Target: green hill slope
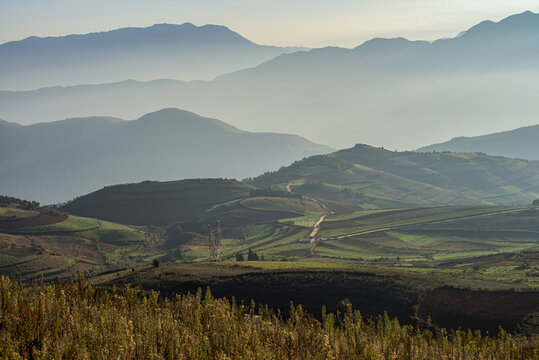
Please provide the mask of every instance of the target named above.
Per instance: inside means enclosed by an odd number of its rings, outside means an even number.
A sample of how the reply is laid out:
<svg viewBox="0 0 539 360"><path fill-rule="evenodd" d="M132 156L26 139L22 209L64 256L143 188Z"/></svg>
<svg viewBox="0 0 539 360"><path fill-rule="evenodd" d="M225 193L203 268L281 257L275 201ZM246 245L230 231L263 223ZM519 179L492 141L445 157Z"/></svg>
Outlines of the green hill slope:
<svg viewBox="0 0 539 360"><path fill-rule="evenodd" d="M395 152L363 145L356 145L355 147L323 156L314 156L295 163L276 172L267 173L252 180L252 184L259 186L273 186L290 184L293 191L313 197L333 201L335 207L343 203L364 209L377 208L421 207L425 206L479 204L529 204L534 199L539 197L539 163L530 161L489 156L476 153L471 154Z"/></svg>
<svg viewBox="0 0 539 360"><path fill-rule="evenodd" d="M216 222L220 221L223 237L223 258L232 258L237 251L245 251L254 246L279 246L283 244L294 243L300 238L308 236L315 221L328 211L322 205L308 199L276 189L258 189L245 183L234 180L214 179L192 179L170 182L146 182L108 187L79 198L64 206L62 210L78 216L93 217L104 220L134 225L149 225L162 227L165 233L166 241L160 248L163 261L188 260L207 260L209 256L207 238L208 224L215 226ZM310 219L304 226L287 219Z"/></svg>
<svg viewBox="0 0 539 360"><path fill-rule="evenodd" d="M18 275L24 280L34 279L42 275L45 280L62 279L76 275L79 270L91 276L107 271L145 263L151 259L139 255L155 252L155 246L159 245L162 232L154 228L135 228L92 218L80 217L66 214L57 210L37 207L27 210L19 207L1 206L0 211L0 275Z"/></svg>

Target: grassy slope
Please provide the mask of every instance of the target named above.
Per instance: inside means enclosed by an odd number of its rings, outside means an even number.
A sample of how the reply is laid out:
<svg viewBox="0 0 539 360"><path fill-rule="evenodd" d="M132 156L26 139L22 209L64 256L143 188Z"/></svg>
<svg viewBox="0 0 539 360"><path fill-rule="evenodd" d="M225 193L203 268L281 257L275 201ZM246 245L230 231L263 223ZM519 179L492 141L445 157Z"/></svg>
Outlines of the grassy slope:
<svg viewBox="0 0 539 360"><path fill-rule="evenodd" d="M448 206L444 207L429 208L371 212L356 212L357 216L353 217L337 215L328 215L328 222L322 224L319 236L324 237L331 237L382 228L393 227L400 227L429 222L460 218L471 216L522 209L527 207L521 206Z"/></svg>
<svg viewBox="0 0 539 360"><path fill-rule="evenodd" d="M536 228L539 218L538 211L521 206L451 206L425 209L406 209L382 211L364 211L343 215L328 215L328 221L322 224L321 236L348 234L368 230L392 227L392 231L381 231L376 233L337 239L322 240L316 245L314 258L310 253L312 244L298 242L299 238L308 236L317 217L312 215L280 220L276 223L243 227L241 232L233 234L224 242L223 256L228 259L236 252L245 252L252 249L265 256L266 260L291 260L316 263L325 261L356 264L369 263L395 267L403 267L415 271L434 271L441 261L468 259L473 263L475 258L482 256L527 251L539 251L538 241L539 235ZM470 276L474 276L520 282L532 285L537 285L532 273L537 270L535 265L517 270L522 264L517 261L510 264L508 268L496 269L492 263L481 274L475 273L470 275L470 271L441 269L435 270ZM204 252L198 252L198 259L204 259ZM519 212L506 212L515 210Z"/></svg>
<svg viewBox="0 0 539 360"><path fill-rule="evenodd" d="M69 215L65 220L37 226L22 227L18 228L10 234L0 234L0 272L4 274L17 273L25 279L35 278L43 274L45 278L64 277L71 276L79 270L94 274L108 269L128 265L131 254L146 246L151 246L156 239L143 231L122 225L91 218L80 217ZM31 219L40 215L38 211L13 211L9 208L5 208L4 215L15 215L20 219ZM51 217L50 221L57 221L57 217Z"/></svg>
<svg viewBox="0 0 539 360"><path fill-rule="evenodd" d="M213 224L219 219L224 232L223 246L223 258L231 258L237 252L247 252L249 248L265 249L270 259L274 254L268 249L281 246L283 242L288 243L296 242L297 238L304 236L308 230L316 220L311 223L305 223L304 227L295 225L292 221L280 221L284 218L297 217L318 219L325 211L319 204L311 201L292 198L272 197L251 197L246 199L229 202L213 207L193 222L182 224L184 229L205 234L207 224ZM200 242L183 244L182 249L189 249L189 253L184 253L184 258L191 260L208 260L207 241L204 236Z"/></svg>
<svg viewBox="0 0 539 360"><path fill-rule="evenodd" d="M96 229L100 227L99 220L93 218L79 217L70 215L67 219L63 221L58 223L50 224L39 226L22 228L17 232L33 234L44 234L58 232L77 232L84 231L92 229Z"/></svg>
<svg viewBox="0 0 539 360"><path fill-rule="evenodd" d="M346 203L365 209L433 206L455 204L508 204L515 203L528 204L539 195L539 163L535 162L476 154L470 154L394 152L358 144L356 147L324 156L315 156L296 162L290 166L273 173L267 173L253 180L253 184L260 186L281 186L292 182L292 190L312 197Z"/></svg>

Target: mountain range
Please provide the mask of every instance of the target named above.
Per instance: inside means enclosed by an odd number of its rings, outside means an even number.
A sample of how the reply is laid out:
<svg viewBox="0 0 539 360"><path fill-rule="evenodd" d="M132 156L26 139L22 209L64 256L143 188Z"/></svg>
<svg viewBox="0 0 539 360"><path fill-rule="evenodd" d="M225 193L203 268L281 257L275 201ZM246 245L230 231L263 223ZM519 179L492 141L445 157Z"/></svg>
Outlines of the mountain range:
<svg viewBox="0 0 539 360"><path fill-rule="evenodd" d="M61 121L23 126L5 122L0 122L0 193L50 203L63 202L107 185L136 182L146 180L173 180L185 178L210 177L240 178L257 175L269 169L275 169L306 156L330 152L331 148L313 143L297 135L246 132L222 122L177 109L164 109L143 116L137 120L127 121L118 118L106 117L74 118Z"/></svg>
<svg viewBox="0 0 539 360"><path fill-rule="evenodd" d="M539 125L534 125L503 132L473 137L460 137L454 138L449 141L424 147L416 150L419 152L445 151L456 152L481 152L486 154L533 160L539 160Z"/></svg>
<svg viewBox="0 0 539 360"><path fill-rule="evenodd" d="M30 37L23 40L0 44L0 86L4 89L33 89L45 86L111 82L128 79L149 80L165 78L188 80L211 79L221 74L257 65L278 55L299 49L257 45L224 26L211 25L197 26L190 23L180 25L170 24L158 24L144 28L123 28L106 32L56 37Z"/></svg>
<svg viewBox="0 0 539 360"><path fill-rule="evenodd" d="M211 81L184 82L169 80L142 82L128 81L99 85L85 85L70 87L54 87L22 92L0 92L0 118L26 124L70 117L105 115L127 118L134 118L157 108L176 107L217 118L249 131L281 131L301 134L315 141L340 148L360 142L380 145L394 149L413 149L452 137L502 131L512 127L536 124L539 105L535 98L539 88L539 14L525 12L496 22L482 22L456 37L432 42L407 40L402 38L370 40L353 49L331 47L283 54L258 66L223 75Z"/></svg>

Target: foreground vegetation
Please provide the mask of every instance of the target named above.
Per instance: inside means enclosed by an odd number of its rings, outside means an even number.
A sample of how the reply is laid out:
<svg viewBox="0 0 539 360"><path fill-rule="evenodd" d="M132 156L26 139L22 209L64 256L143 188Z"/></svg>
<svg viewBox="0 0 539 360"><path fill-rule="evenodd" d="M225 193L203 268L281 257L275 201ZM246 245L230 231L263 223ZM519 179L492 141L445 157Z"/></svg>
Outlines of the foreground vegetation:
<svg viewBox="0 0 539 360"><path fill-rule="evenodd" d="M121 291L110 291L86 285L81 281L72 285L43 285L26 287L2 276L0 280L0 353L4 359L32 358L37 359L63 358L122 359L306 359L533 359L539 357L539 340L535 338L514 337L502 331L496 338L483 337L479 332L459 331L449 334L443 330L435 336L429 330L419 330L407 325L402 326L387 317L379 317L376 321L364 320L359 312L352 312L349 307L343 314L322 314L321 322L304 313L301 306L291 307L289 318L284 319L265 307L239 305L223 299L214 299L208 290L203 298L201 290L195 295L178 295L171 299L162 298L155 291L145 295L129 287Z"/></svg>

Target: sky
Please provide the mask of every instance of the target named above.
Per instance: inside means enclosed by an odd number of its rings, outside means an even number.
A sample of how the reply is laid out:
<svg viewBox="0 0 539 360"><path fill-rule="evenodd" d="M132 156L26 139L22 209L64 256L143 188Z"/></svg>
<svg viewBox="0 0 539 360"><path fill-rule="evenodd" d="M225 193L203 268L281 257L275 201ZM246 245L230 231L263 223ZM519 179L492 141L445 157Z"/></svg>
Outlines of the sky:
<svg viewBox="0 0 539 360"><path fill-rule="evenodd" d="M158 23L181 23L190 22L196 25L213 24L224 25L257 43L270 45L318 47L329 46L354 47L374 37L395 37L402 36L412 40L433 40L446 37L452 37L483 20L498 21L507 16L527 10L539 13L539 1L535 0L357 0L196 0L187 1L182 0L0 0L0 43L22 39L31 36L54 36L110 30L123 27L143 27Z"/></svg>

